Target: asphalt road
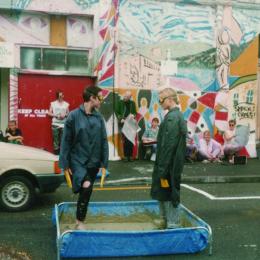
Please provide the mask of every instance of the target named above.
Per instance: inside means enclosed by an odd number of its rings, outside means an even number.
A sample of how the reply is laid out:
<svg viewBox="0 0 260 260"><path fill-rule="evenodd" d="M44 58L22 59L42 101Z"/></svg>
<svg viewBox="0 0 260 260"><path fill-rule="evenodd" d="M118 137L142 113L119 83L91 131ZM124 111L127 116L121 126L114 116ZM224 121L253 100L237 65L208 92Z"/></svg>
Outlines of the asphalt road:
<svg viewBox="0 0 260 260"><path fill-rule="evenodd" d="M187 260L191 259L202 260L206 259L215 260L256 260L260 259L260 184L202 184L198 185L187 185L182 187L182 203L197 215L203 219L212 227L213 233L213 255L209 257L208 250L192 255L174 255L151 257L132 257L128 259L135 260L166 259ZM67 186L61 186L55 193L51 194L42 195L38 198L37 203L34 208L29 211L17 213L11 213L0 211L0 246L5 245L14 248L18 251L22 251L30 255L32 260L56 260L55 228L51 225L51 214L54 204L64 201L75 201L77 197L71 193ZM115 190L96 190L93 194L92 201L133 200L149 200L149 187L145 187L141 189L127 187L127 190L121 190L120 187L115 187ZM121 258L109 258L112 259L123 259Z"/></svg>

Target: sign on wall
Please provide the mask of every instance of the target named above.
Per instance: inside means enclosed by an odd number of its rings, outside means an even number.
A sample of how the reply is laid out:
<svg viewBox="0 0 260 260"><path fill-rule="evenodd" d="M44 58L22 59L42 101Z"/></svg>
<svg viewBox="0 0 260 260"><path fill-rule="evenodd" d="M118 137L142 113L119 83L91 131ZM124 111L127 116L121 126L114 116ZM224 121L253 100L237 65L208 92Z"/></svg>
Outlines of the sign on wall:
<svg viewBox="0 0 260 260"><path fill-rule="evenodd" d="M9 68L13 68L14 66L14 45L10 43L7 43L3 42L1 43L0 44L0 67Z"/></svg>

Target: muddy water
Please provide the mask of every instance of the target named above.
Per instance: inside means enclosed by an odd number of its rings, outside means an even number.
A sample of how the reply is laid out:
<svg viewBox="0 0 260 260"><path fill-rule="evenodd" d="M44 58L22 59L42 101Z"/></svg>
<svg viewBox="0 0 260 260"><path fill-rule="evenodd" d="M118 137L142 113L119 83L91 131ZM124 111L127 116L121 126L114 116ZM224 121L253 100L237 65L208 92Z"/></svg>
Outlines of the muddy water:
<svg viewBox="0 0 260 260"><path fill-rule="evenodd" d="M148 212L144 212L140 213L136 213L129 215L125 216L119 215L103 215L105 214L94 215L88 214L85 221L86 230L97 230L101 231L104 230L109 231L107 230L114 231L145 231L163 229L165 228L165 223L159 219L159 215ZM75 216L70 214L63 214L60 218L60 228L61 233L67 230L76 230L75 220ZM181 217L181 227L190 227L193 225L186 219Z"/></svg>

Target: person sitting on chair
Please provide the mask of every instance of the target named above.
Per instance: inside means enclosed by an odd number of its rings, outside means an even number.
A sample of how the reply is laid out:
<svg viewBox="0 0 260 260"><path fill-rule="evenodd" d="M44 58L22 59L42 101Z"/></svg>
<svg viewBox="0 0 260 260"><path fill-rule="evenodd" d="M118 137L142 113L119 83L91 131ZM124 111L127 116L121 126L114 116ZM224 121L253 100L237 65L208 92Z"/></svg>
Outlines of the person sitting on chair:
<svg viewBox="0 0 260 260"><path fill-rule="evenodd" d="M151 127L148 127L145 131L142 137L142 142L145 147L145 159L150 159L152 155L152 154L156 153L157 143L156 145L159 126L159 119L155 117L155 118L152 119Z"/></svg>

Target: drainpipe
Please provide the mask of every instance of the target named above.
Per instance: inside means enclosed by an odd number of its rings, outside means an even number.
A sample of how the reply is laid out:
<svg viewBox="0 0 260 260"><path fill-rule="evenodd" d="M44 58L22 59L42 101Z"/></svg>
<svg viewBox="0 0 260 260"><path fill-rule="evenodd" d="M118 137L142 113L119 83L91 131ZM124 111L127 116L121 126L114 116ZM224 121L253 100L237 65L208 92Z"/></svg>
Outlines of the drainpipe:
<svg viewBox="0 0 260 260"><path fill-rule="evenodd" d="M260 33L258 36L258 60L257 77L257 85L256 102L256 147L259 148L260 148Z"/></svg>

